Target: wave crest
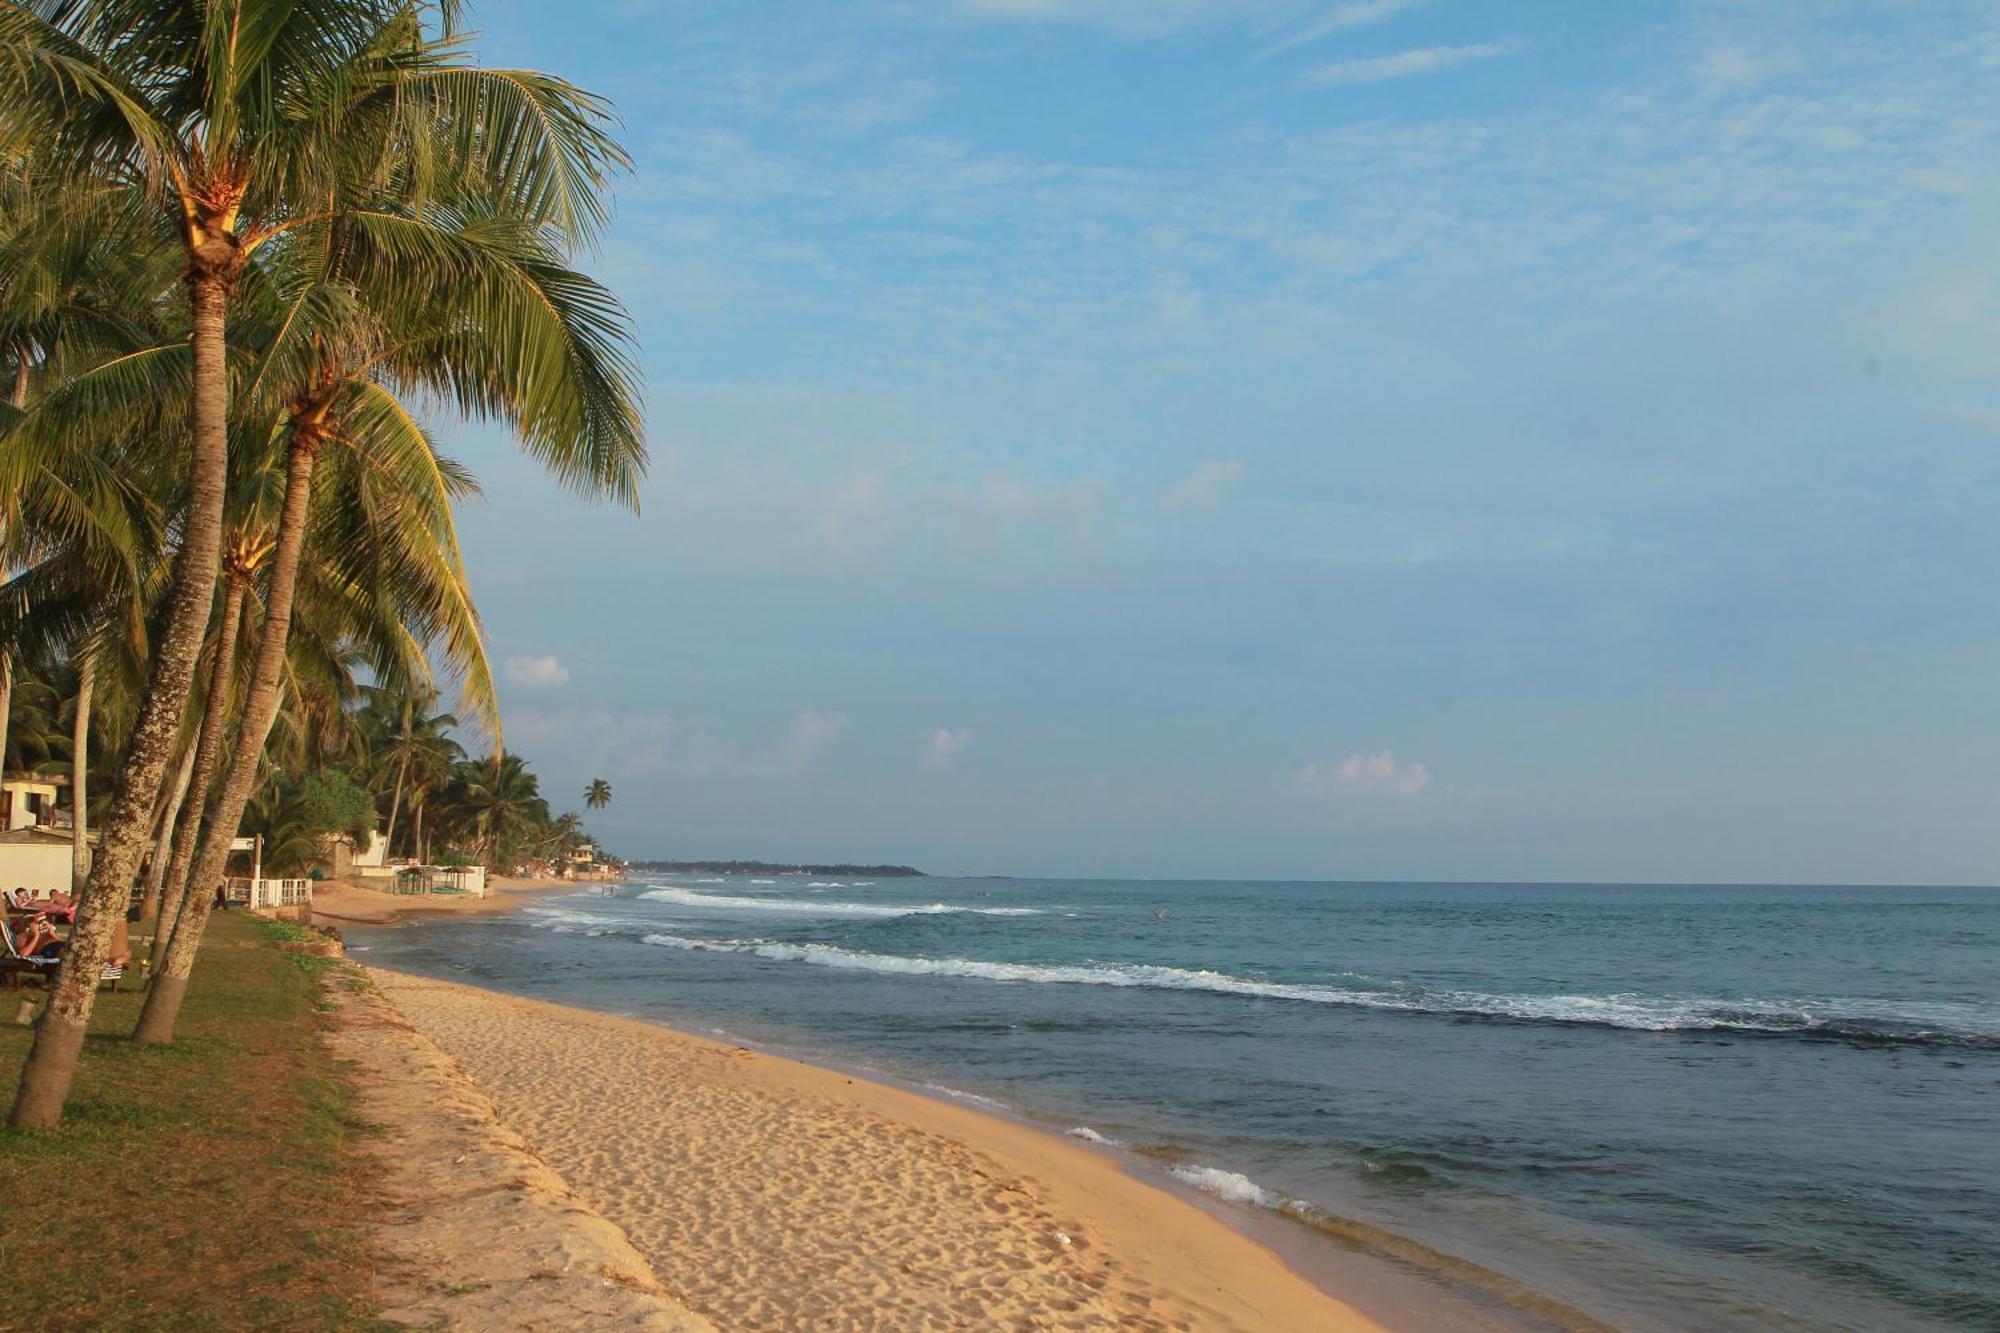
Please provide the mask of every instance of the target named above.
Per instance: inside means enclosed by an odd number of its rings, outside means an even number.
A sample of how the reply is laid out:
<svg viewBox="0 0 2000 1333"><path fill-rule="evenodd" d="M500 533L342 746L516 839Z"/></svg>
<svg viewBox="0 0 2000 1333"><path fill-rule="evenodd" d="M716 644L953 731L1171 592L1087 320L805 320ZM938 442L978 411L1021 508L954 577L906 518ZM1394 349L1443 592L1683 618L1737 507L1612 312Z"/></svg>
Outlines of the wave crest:
<svg viewBox="0 0 2000 1333"><path fill-rule="evenodd" d="M796 899L773 897L749 897L703 892L679 886L668 885L647 890L637 895L642 899L717 910L769 912L802 915L880 918L961 913L1003 917L1041 915L1042 909L1022 907L966 907L939 902L923 905L903 905L851 902L834 899Z"/></svg>
<svg viewBox="0 0 2000 1333"><path fill-rule="evenodd" d="M656 933L642 936L646 943L696 952L747 954L769 960L883 974L958 977L1017 984L1058 984L1201 991L1252 998L1436 1014L1458 1018L1605 1027L1639 1031L1809 1038L1865 1044L1950 1046L2000 1050L2000 1030L1953 1026L1940 1015L1885 1012L1817 1012L1826 1006L1763 1001L1754 1006L1621 995L1498 995L1403 986L1382 990L1255 980L1214 971L1145 964L1043 964L869 953L826 944L695 938Z"/></svg>

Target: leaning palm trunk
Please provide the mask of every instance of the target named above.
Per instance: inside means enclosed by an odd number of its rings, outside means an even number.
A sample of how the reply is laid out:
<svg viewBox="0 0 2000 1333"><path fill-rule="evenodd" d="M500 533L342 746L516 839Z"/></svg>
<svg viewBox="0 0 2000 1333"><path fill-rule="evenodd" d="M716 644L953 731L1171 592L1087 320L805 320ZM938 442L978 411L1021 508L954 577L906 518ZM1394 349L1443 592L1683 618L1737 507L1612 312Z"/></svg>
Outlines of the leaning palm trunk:
<svg viewBox="0 0 2000 1333"><path fill-rule="evenodd" d="M318 418L294 421L288 461L286 490L255 667L219 799L208 824L162 961L152 980L132 1039L145 1044L171 1043L195 957L213 901L213 887L222 875L245 808L256 786L265 745L278 710L293 601L309 516L312 472L323 429Z"/></svg>
<svg viewBox="0 0 2000 1333"><path fill-rule="evenodd" d="M72 812L72 893L87 880L91 858L88 842L88 760L91 713L98 657L93 649L85 646L80 656L72 735L71 778Z"/></svg>
<svg viewBox="0 0 2000 1333"><path fill-rule="evenodd" d="M11 720L11 702L13 682L13 656L10 648L0 647L0 766L4 766L4 758ZM16 348L16 376L9 397L10 405L18 409L24 407L27 399L28 377L28 357L24 348Z"/></svg>
<svg viewBox="0 0 2000 1333"><path fill-rule="evenodd" d="M167 866L170 858L173 838L181 810L188 794L197 756L195 746L187 746L174 785L160 813L153 851L148 863L139 916L142 921L155 920L158 915Z"/></svg>
<svg viewBox="0 0 2000 1333"><path fill-rule="evenodd" d="M234 236L222 231L191 247L192 361L193 384L191 486L166 629L159 642L146 695L134 726L116 794L73 931L36 1031L9 1120L16 1128L46 1128L58 1123L71 1085L102 971L124 919L131 880L148 839L150 816L179 732L211 610L220 552L227 465L228 380L225 331L228 295L242 260Z"/></svg>
<svg viewBox="0 0 2000 1333"><path fill-rule="evenodd" d="M407 753L399 766L391 807L383 839L385 857L392 854L395 830L402 801L403 790L409 767L409 761Z"/></svg>
<svg viewBox="0 0 2000 1333"><path fill-rule="evenodd" d="M13 678L12 655L9 650L0 647L0 756L4 756L10 727Z"/></svg>
<svg viewBox="0 0 2000 1333"><path fill-rule="evenodd" d="M216 639L205 712L194 753L192 783L173 840L164 883L161 913L154 934L149 962L158 968L189 890L189 873L223 749L240 624L248 595L247 583L232 565L223 602L223 616Z"/></svg>

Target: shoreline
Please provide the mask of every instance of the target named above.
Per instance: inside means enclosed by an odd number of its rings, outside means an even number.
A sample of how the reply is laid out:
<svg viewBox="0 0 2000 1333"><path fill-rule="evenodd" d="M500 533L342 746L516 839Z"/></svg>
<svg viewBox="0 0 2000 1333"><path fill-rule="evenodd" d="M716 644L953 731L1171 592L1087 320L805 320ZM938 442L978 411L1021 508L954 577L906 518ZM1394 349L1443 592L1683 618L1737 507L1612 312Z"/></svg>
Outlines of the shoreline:
<svg viewBox="0 0 2000 1333"><path fill-rule="evenodd" d="M420 917L486 917L513 913L540 896L564 892L582 892L578 881L537 879L515 876L491 876L485 896L399 894L379 890L352 879L331 879L315 884L309 919L357 926L378 927L404 925Z"/></svg>
<svg viewBox="0 0 2000 1333"><path fill-rule="evenodd" d="M753 1053L825 1076L842 1084L870 1086L1002 1125L1107 1164L1133 1185L1181 1204L1255 1247L1366 1328L1446 1328L1474 1333L1607 1333L1610 1325L1505 1273L1409 1237L1283 1194L1254 1204L1183 1178L1117 1140L1095 1138L1086 1112L1051 1115L929 1081L917 1073L902 1074L785 1041L742 1037L734 1032L678 1027L674 1018L643 1018L385 967L353 959L371 971L460 988L503 1000L534 1004L631 1025L672 1038ZM419 916L491 916L523 909L537 896L558 893L593 896L591 883L524 880L499 884L507 899L435 911L413 908L397 920L353 922L358 925L406 925ZM1225 1168L1203 1168L1230 1177Z"/></svg>
<svg viewBox="0 0 2000 1333"><path fill-rule="evenodd" d="M503 1119L585 1199L625 1232L681 1298L722 1326L808 1327L829 1320L905 1317L962 1325L1027 1320L1027 1326L1368 1330L1386 1327L1294 1268L1279 1251L1228 1221L1207 1200L1139 1178L1112 1154L1012 1118L843 1071L653 1023L370 966L369 976L410 1024L443 1049L495 1103Z"/></svg>

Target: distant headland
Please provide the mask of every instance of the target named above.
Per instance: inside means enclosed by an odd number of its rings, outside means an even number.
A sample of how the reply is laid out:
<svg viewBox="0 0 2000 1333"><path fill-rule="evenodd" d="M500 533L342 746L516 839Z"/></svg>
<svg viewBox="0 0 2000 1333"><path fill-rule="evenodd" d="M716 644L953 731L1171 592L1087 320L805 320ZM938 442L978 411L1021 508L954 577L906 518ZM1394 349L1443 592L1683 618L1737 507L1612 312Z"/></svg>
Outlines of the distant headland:
<svg viewBox="0 0 2000 1333"><path fill-rule="evenodd" d="M784 864L742 860L702 861L635 860L629 863L630 869L680 874L701 873L728 874L784 874L866 876L879 878L926 877L925 872L907 865L863 865L844 863L823 864L789 863Z"/></svg>

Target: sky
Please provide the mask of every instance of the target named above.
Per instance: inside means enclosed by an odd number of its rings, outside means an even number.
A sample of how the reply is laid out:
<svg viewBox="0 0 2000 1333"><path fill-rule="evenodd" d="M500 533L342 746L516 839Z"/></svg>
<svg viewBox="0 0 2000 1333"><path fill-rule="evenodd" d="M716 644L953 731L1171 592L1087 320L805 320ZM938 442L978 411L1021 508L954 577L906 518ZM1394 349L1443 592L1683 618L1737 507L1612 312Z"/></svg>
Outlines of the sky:
<svg viewBox="0 0 2000 1333"><path fill-rule="evenodd" d="M2000 862L2000 7L1991 3L1342 0L487 0L474 11L484 61L546 68L614 99L635 164L592 267L632 308L640 338L652 465L639 516L568 496L495 432L448 425L443 438L487 486L461 528L501 683L507 745L528 755L558 810L603 776L617 795L589 824L620 855L911 862L935 873L1373 879L1995 883Z"/></svg>

